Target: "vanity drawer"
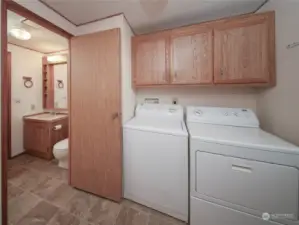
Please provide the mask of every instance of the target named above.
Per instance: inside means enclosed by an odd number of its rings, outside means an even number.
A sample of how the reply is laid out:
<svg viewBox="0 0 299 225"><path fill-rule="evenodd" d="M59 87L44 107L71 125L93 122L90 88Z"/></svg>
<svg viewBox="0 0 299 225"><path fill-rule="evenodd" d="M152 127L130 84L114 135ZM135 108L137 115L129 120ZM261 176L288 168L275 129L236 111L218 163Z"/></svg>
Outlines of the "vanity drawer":
<svg viewBox="0 0 299 225"><path fill-rule="evenodd" d="M199 199L191 197L190 225L282 225L279 223L264 220L260 217L253 216L249 214L238 211L222 206L212 203Z"/></svg>
<svg viewBox="0 0 299 225"><path fill-rule="evenodd" d="M295 220L298 215L298 171L296 168L285 166L237 158L197 151L196 156L195 171L194 175L195 194L201 194L228 202L251 209L255 210L261 213L278 213L293 214Z"/></svg>

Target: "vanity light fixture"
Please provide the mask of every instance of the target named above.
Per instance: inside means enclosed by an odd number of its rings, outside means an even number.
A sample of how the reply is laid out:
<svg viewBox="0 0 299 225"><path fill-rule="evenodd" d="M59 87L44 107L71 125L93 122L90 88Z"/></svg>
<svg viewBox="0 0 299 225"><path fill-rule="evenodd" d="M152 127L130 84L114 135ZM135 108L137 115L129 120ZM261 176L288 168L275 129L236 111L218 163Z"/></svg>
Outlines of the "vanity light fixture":
<svg viewBox="0 0 299 225"><path fill-rule="evenodd" d="M17 39L22 40L29 40L31 38L31 34L29 32L22 28L12 28L9 32L9 34Z"/></svg>
<svg viewBox="0 0 299 225"><path fill-rule="evenodd" d="M66 61L66 57L65 57L61 55L51 55L53 56L48 56L47 59L48 62L52 63L56 63Z"/></svg>

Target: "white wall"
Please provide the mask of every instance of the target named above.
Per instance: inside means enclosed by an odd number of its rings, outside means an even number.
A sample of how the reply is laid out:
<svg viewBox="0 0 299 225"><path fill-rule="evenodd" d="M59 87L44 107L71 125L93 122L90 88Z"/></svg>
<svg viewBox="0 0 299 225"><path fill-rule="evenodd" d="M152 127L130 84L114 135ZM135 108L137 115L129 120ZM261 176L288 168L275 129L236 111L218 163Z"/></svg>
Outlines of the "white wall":
<svg viewBox="0 0 299 225"><path fill-rule="evenodd" d="M12 149L11 153L13 157L23 152L23 124L22 117L25 115L43 111L42 100L42 58L43 54L12 45L8 44L8 49L11 53L12 60L11 65L11 126L11 139ZM31 77L35 85L31 88L25 88L23 81L23 76L27 76ZM35 109L31 108L34 107Z"/></svg>
<svg viewBox="0 0 299 225"><path fill-rule="evenodd" d="M101 31L116 28L120 28L121 32L121 84L122 92L121 90L122 96L122 122L123 124L127 121L134 115L135 103L135 94L132 88L131 81L131 38L133 34L125 19L123 15L119 15L110 18L92 23L85 25L79 26L77 29L77 35L82 35Z"/></svg>
<svg viewBox="0 0 299 225"><path fill-rule="evenodd" d="M67 107L67 91L68 86L67 71L68 65L66 64L57 64L59 65L54 65L54 107L57 108L61 108L66 109ZM64 87L59 89L57 80L62 80L64 85Z"/></svg>
<svg viewBox="0 0 299 225"><path fill-rule="evenodd" d="M283 138L299 146L299 105L298 100L299 94L299 90L298 86L299 82L299 47L287 50L286 45L299 41L299 31L298 27L299 15L299 2L290 0L280 1L282 0L271 0L260 10L263 11L276 10L276 36L277 78L277 86L271 89L268 89L262 92L259 96L257 105L258 107L258 114L261 120L262 128Z"/></svg>
<svg viewBox="0 0 299 225"><path fill-rule="evenodd" d="M203 87L160 89L141 89L137 91L137 102L142 102L145 97L156 97L160 98L162 102L170 103L173 98L178 98L180 104L187 105L212 105L219 106L248 107L257 110L263 128L284 138L299 145L298 131L299 123L297 116L299 113L299 107L295 100L290 101L298 96L297 86L299 77L297 76L299 64L298 62L299 48L286 50L285 46L299 40L299 31L297 27L299 4L297 0L270 0L260 11L276 10L277 68L277 87L263 91L259 95L251 90L246 90L223 88L201 88ZM124 102L123 100L123 123L132 115L132 106L135 98L134 93L131 89L128 89L131 74L130 67L130 45L129 36L132 34L122 15L116 16L108 19L77 27L70 23L62 17L46 7L37 0L26 1L20 0L15 0L20 4L44 18L73 34L80 35L119 27L121 28L122 42L122 74L125 74L122 82Z"/></svg>
<svg viewBox="0 0 299 225"><path fill-rule="evenodd" d="M136 97L135 92L132 87L132 83L131 78L132 74L131 67L131 38L133 34L131 29L127 23L126 19L122 16L121 39L121 62L122 84L122 122L124 123L133 117L134 113Z"/></svg>
<svg viewBox="0 0 299 225"><path fill-rule="evenodd" d="M137 103L143 103L145 98L159 98L159 103L164 103L171 104L173 99L177 99L179 104L186 106L190 105L201 106L207 106L230 107L241 107L250 108L256 111L257 96L257 91L253 89L232 87L233 88L223 87L177 87L173 88L148 88L138 89L137 94Z"/></svg>

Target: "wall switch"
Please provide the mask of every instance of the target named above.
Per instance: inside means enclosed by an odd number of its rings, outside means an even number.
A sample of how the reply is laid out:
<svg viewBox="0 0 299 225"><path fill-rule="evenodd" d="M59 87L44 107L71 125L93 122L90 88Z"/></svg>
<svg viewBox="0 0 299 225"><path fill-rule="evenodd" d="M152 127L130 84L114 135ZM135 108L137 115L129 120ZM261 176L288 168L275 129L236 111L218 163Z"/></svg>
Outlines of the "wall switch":
<svg viewBox="0 0 299 225"><path fill-rule="evenodd" d="M31 109L32 111L35 110L35 104L31 104Z"/></svg>

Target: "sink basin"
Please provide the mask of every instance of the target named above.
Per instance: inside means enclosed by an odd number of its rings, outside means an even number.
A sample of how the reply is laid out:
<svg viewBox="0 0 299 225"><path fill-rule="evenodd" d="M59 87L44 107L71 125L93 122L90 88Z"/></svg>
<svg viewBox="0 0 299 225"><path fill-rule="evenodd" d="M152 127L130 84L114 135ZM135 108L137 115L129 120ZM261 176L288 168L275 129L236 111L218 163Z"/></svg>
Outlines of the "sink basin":
<svg viewBox="0 0 299 225"><path fill-rule="evenodd" d="M41 113L43 114L39 114L30 116L26 116L25 119L43 120L51 121L54 120L67 117L67 115L63 114L59 114L45 113Z"/></svg>

